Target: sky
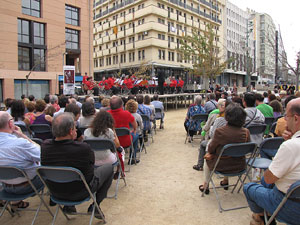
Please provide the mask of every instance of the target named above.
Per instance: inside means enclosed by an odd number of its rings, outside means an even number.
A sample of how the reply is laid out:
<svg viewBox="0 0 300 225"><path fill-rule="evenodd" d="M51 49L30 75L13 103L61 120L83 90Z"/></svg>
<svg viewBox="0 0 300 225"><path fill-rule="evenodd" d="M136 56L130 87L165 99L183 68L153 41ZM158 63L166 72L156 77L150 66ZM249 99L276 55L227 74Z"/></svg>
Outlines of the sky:
<svg viewBox="0 0 300 225"><path fill-rule="evenodd" d="M269 14L272 18L274 23L277 28L280 26L281 34L283 41L284 47L287 53L288 62L295 67L296 61L296 55L299 50L300 52L300 20L299 16L300 10L300 0L284 0L286 1L278 0L229 0L229 1L245 11L247 7L248 8L252 9L259 13L265 13Z"/></svg>

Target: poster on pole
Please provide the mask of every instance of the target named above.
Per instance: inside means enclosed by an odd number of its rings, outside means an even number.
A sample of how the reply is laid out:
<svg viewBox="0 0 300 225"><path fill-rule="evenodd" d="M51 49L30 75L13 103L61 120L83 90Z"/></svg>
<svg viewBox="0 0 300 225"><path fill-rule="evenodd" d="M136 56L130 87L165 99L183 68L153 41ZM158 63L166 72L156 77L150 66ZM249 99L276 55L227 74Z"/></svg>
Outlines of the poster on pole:
<svg viewBox="0 0 300 225"><path fill-rule="evenodd" d="M63 85L63 93L64 95L68 95L75 94L75 66L64 66L63 69L64 74Z"/></svg>

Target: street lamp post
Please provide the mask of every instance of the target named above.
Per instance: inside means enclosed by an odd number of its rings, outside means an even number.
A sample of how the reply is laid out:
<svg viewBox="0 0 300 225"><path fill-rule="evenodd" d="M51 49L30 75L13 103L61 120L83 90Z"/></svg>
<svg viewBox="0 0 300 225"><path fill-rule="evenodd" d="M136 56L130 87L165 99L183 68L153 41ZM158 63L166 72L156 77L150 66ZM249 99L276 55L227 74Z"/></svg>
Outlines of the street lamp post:
<svg viewBox="0 0 300 225"><path fill-rule="evenodd" d="M247 91L250 91L250 87L249 83L250 77L250 70L249 65L250 67L249 60L249 38L250 34L253 30L253 22L248 20L247 18L247 22L246 39L246 74L245 85L247 89Z"/></svg>
<svg viewBox="0 0 300 225"><path fill-rule="evenodd" d="M66 65L65 64L65 55L69 54L67 53L69 52L64 52L62 56L62 61L63 59L62 63L63 61L62 66Z"/></svg>

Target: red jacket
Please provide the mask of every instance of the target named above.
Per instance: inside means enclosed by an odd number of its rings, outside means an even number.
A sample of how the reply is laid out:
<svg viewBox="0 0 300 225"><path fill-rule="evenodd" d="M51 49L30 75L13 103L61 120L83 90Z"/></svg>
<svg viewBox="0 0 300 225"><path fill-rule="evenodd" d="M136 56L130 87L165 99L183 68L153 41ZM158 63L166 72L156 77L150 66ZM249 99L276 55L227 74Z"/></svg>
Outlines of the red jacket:
<svg viewBox="0 0 300 225"><path fill-rule="evenodd" d="M184 85L184 81L183 80L179 80L178 87L181 87L181 89Z"/></svg>
<svg viewBox="0 0 300 225"><path fill-rule="evenodd" d="M172 80L170 84L170 87L176 87L177 85L177 81L176 80Z"/></svg>
<svg viewBox="0 0 300 225"><path fill-rule="evenodd" d="M124 84L126 85L128 89L132 89L133 87L133 81L129 78L124 80Z"/></svg>

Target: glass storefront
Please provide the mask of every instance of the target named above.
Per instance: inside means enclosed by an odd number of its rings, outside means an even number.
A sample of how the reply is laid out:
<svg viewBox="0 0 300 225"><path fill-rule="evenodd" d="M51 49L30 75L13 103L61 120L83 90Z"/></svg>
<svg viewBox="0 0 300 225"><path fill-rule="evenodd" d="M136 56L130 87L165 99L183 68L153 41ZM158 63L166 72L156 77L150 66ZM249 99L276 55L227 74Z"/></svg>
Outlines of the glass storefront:
<svg viewBox="0 0 300 225"><path fill-rule="evenodd" d="M28 89L29 96L30 95L34 95L36 99L39 99L44 98L45 94L48 94L49 92L49 81L47 80L29 80ZM22 94L25 94L26 96L26 80L14 80L14 91L15 99L20 99Z"/></svg>

